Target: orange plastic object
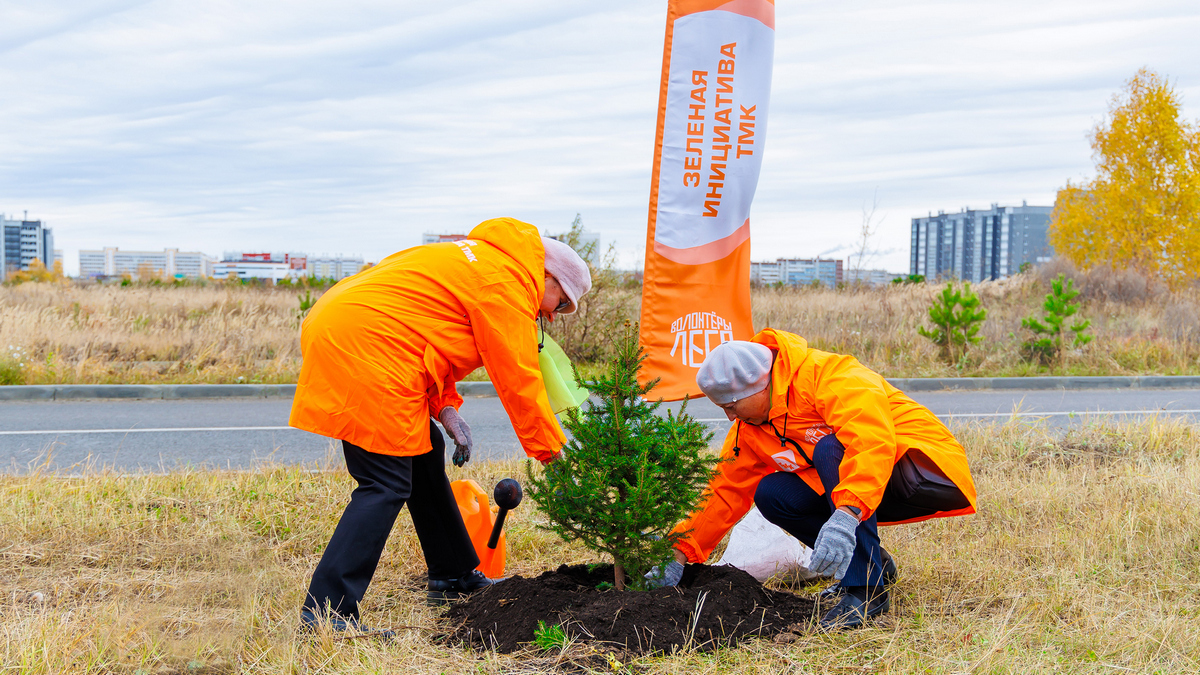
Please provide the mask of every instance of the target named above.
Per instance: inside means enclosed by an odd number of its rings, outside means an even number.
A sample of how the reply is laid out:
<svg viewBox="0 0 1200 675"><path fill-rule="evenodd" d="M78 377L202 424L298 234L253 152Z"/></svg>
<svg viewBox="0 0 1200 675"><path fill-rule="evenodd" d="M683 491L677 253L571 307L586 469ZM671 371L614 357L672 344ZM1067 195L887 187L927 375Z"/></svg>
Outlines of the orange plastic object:
<svg viewBox="0 0 1200 675"><path fill-rule="evenodd" d="M473 480L457 480L450 484L468 532L480 561L477 569L490 578L500 578L504 574L506 555L506 535L501 532L496 549L490 549L486 546L495 521L494 510L498 511L498 507L490 507L487 493Z"/></svg>

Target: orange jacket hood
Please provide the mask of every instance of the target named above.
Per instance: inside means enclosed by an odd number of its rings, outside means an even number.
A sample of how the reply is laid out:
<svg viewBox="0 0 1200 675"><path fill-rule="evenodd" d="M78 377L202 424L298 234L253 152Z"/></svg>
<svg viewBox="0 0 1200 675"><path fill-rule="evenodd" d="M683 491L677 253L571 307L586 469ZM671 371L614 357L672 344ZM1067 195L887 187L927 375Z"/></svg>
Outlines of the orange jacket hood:
<svg viewBox="0 0 1200 675"><path fill-rule="evenodd" d="M496 247L528 272L528 283L534 287L535 294L539 302L545 291L545 251L540 234L534 226L512 218L498 218L485 221L471 230L468 235L468 240L478 240L486 242Z"/></svg>

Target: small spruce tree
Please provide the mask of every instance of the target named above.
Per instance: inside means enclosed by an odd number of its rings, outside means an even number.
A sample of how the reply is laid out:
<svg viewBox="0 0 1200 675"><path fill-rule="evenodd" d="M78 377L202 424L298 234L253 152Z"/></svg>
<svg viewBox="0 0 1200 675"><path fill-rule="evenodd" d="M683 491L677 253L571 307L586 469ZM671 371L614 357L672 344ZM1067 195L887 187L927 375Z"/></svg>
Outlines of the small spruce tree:
<svg viewBox="0 0 1200 675"><path fill-rule="evenodd" d="M615 562L614 586L623 591L630 580L634 588L643 588L643 575L654 566L668 561L680 535L670 533L674 525L693 511L720 460L704 454L713 434L686 413L686 401L678 414L655 415L661 401L650 403L643 398L659 383L657 379L641 386L637 376L645 356L638 343L636 327L626 323L608 370L593 381L583 381L576 370L576 381L593 395L582 408L568 411L563 425L571 434L562 458L550 463L540 475L534 473L532 463L527 465L528 493L551 522L547 527L567 541L579 541L593 551L610 554Z"/></svg>

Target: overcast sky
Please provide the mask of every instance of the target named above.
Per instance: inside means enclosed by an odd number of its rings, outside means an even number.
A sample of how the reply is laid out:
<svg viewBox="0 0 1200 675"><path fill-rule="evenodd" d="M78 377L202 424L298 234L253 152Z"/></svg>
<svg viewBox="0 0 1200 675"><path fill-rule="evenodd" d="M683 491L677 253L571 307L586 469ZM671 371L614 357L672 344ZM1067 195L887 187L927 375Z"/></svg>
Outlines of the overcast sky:
<svg viewBox="0 0 1200 675"><path fill-rule="evenodd" d="M77 270L79 248L200 250L213 254L235 249L361 254L371 261L418 243L422 231L463 232L487 217L514 216L548 231L563 231L577 213L634 267L643 255L666 1L515 0L478 2L375 0L310 1L0 0L0 212L44 219L66 254L67 271ZM794 2L778 1L775 69L762 175L751 217L753 257L847 255L874 194L882 221L874 266L907 272L910 218L932 211L1053 201L1057 187L1093 174L1087 131L1104 116L1109 98L1143 65L1172 78L1190 120L1200 116L1200 2L1159 0L883 2Z"/></svg>

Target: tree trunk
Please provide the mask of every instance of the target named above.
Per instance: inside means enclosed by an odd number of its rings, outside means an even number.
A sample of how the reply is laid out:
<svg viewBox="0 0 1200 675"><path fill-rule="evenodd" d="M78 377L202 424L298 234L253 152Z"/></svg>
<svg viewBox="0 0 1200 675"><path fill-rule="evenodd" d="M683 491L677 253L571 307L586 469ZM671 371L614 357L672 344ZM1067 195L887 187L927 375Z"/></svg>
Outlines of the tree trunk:
<svg viewBox="0 0 1200 675"><path fill-rule="evenodd" d="M621 591L625 591L625 574L623 565L620 561L616 561L614 565L614 582L616 590Z"/></svg>

